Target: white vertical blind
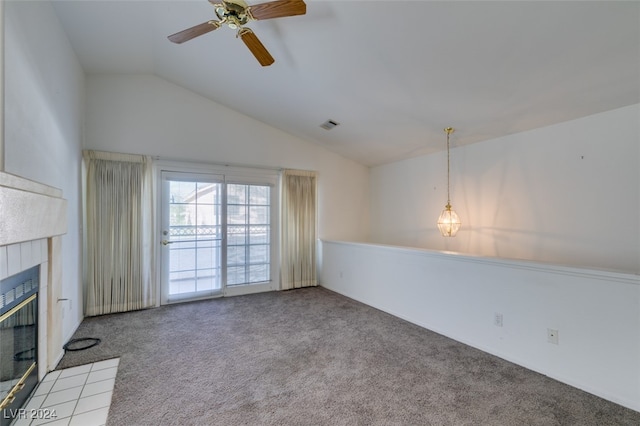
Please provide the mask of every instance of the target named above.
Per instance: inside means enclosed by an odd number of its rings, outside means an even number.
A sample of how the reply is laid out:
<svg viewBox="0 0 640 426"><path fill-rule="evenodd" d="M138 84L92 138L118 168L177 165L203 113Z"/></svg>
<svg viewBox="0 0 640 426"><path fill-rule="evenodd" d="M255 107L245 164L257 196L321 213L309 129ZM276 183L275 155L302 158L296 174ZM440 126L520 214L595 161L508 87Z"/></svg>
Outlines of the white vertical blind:
<svg viewBox="0 0 640 426"><path fill-rule="evenodd" d="M283 174L282 185L282 227L281 286L283 290L317 285L316 254L317 227L316 222L316 173L311 171L285 170Z"/></svg>
<svg viewBox="0 0 640 426"><path fill-rule="evenodd" d="M153 179L151 158L147 156L90 151L83 151L87 171L86 190L86 267L85 314L89 316L147 308L154 305L154 228Z"/></svg>

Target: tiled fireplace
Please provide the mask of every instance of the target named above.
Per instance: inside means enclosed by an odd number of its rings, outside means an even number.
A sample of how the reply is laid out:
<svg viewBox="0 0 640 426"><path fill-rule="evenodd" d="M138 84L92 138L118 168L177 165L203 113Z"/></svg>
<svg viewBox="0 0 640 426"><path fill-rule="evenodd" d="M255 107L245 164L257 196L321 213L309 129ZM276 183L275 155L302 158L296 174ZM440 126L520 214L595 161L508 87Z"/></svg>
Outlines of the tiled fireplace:
<svg viewBox="0 0 640 426"><path fill-rule="evenodd" d="M61 235L66 233L66 203L60 190L0 171L0 280L3 288L2 303L6 308L0 316L8 321L5 325L16 325L15 330L11 330L4 342L9 349L0 352L0 374L7 376L0 397L0 401L6 408L1 417L6 418L10 407L16 410L15 404L25 400L31 385L44 377L48 371L53 369L63 354L60 301L62 272L61 261ZM1 367L7 356L14 367ZM12 378L9 369L20 370ZM15 340L7 343L8 338ZM22 344L23 339L29 341Z"/></svg>

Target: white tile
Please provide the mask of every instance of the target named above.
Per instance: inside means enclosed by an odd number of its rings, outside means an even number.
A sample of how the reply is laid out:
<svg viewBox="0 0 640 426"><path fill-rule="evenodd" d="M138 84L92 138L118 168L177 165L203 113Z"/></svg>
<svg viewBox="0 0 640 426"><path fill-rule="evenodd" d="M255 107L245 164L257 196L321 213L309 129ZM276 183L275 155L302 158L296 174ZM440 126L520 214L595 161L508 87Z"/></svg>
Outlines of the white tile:
<svg viewBox="0 0 640 426"><path fill-rule="evenodd" d="M39 396L33 395L24 407L26 411L27 411L40 408L45 399L46 399L46 395L37 395Z"/></svg>
<svg viewBox="0 0 640 426"><path fill-rule="evenodd" d="M34 396L39 395L45 395L49 393L55 382L51 381L47 381L49 382L40 382L37 387L33 394Z"/></svg>
<svg viewBox="0 0 640 426"><path fill-rule="evenodd" d="M47 240L41 239L30 242L32 243L31 244L31 250L33 250L33 256L37 259L38 263L39 264L47 261L48 253L42 251L42 242Z"/></svg>
<svg viewBox="0 0 640 426"><path fill-rule="evenodd" d="M31 419L29 419L25 417L26 418L19 418L15 419L11 425L12 426L29 426L31 423Z"/></svg>
<svg viewBox="0 0 640 426"><path fill-rule="evenodd" d="M68 426L70 421L71 421L71 417L67 417L62 419L52 421L48 423L43 423L47 426Z"/></svg>
<svg viewBox="0 0 640 426"><path fill-rule="evenodd" d="M52 392L59 391L82 386L86 383L87 375L85 374L77 375L65 378L58 378L53 386L51 390Z"/></svg>
<svg viewBox="0 0 640 426"><path fill-rule="evenodd" d="M45 418L37 419L33 419L32 426L44 424L54 421L60 421L66 418L70 418L78 401L74 400L65 403L48 406L41 408L42 412L46 412L50 414L52 418L47 419Z"/></svg>
<svg viewBox="0 0 640 426"><path fill-rule="evenodd" d="M76 401L80 396L83 387L76 387L74 388L66 389L55 392L50 392L45 400L42 405L42 407L49 407L71 401Z"/></svg>
<svg viewBox="0 0 640 426"><path fill-rule="evenodd" d="M48 287L48 262L43 262L42 264L41 262L40 273L40 287Z"/></svg>
<svg viewBox="0 0 640 426"><path fill-rule="evenodd" d="M38 296L39 300L43 301L47 301L48 293L48 286L40 286L39 289L39 294ZM48 310L47 303L39 303L39 311L42 312L48 312ZM38 319L42 319L41 315ZM39 326L39 330L40 332L40 328Z"/></svg>
<svg viewBox="0 0 640 426"><path fill-rule="evenodd" d="M48 245L47 240L48 239L44 238L40 240L39 239L40 245L41 259L41 263L47 262L48 260Z"/></svg>
<svg viewBox="0 0 640 426"><path fill-rule="evenodd" d="M11 276L21 271L21 255L20 244L14 244L7 246L7 266L8 276Z"/></svg>
<svg viewBox="0 0 640 426"><path fill-rule="evenodd" d="M52 426L68 426L72 425L89 426L104 426L106 423L119 362L119 357L108 360L62 370L57 370L47 373L24 408L40 413L42 418L27 419L20 423L16 422L13 426L45 425Z"/></svg>
<svg viewBox="0 0 640 426"><path fill-rule="evenodd" d="M115 359L111 359L94 363L91 369L91 371L95 371L105 369L107 368L118 367L120 358L113 358Z"/></svg>
<svg viewBox="0 0 640 426"><path fill-rule="evenodd" d="M32 425L38 425L45 424L49 426L67 426L72 418L68 416L63 418L59 418L56 410L52 409L38 409L40 410L28 411L26 413L26 417L30 421Z"/></svg>
<svg viewBox="0 0 640 426"><path fill-rule="evenodd" d="M21 266L22 270L28 269L33 266L32 251L32 247L31 240L27 242L20 243L21 257Z"/></svg>
<svg viewBox="0 0 640 426"><path fill-rule="evenodd" d="M98 381L100 382L89 383L85 385L81 394L81 398L105 392L108 392L113 390L115 382L115 379L107 379L109 380Z"/></svg>
<svg viewBox="0 0 640 426"><path fill-rule="evenodd" d="M6 246L2 246L1 248L0 246L0 280L4 279L4 278L8 277L7 248Z"/></svg>
<svg viewBox="0 0 640 426"><path fill-rule="evenodd" d="M91 372L87 380L87 383L93 383L99 381L115 378L117 373L117 367L112 367L114 368L109 368Z"/></svg>
<svg viewBox="0 0 640 426"><path fill-rule="evenodd" d="M88 373L90 372L92 368L92 364L86 364L84 365L68 368L61 370L61 374L60 374L59 378L65 378L81 374Z"/></svg>
<svg viewBox="0 0 640 426"><path fill-rule="evenodd" d="M107 419L108 415L108 407L107 407L72 416L69 426L100 426L106 424Z"/></svg>
<svg viewBox="0 0 640 426"><path fill-rule="evenodd" d="M82 398L79 399L74 411L74 415L86 412L95 410L101 408L109 408L111 402L112 392L106 392Z"/></svg>
<svg viewBox="0 0 640 426"><path fill-rule="evenodd" d="M43 262L41 247L41 239L37 240L35 240L31 241L32 247L32 256L35 263L35 264L39 264Z"/></svg>
<svg viewBox="0 0 640 426"><path fill-rule="evenodd" d="M55 370L46 374L45 378L42 380L43 382L54 381L57 379L62 371L63 370Z"/></svg>
<svg viewBox="0 0 640 426"><path fill-rule="evenodd" d="M37 265L41 263L41 253L40 249L39 240L34 240L27 242L30 246L30 250L31 254L30 259L31 266L33 266Z"/></svg>

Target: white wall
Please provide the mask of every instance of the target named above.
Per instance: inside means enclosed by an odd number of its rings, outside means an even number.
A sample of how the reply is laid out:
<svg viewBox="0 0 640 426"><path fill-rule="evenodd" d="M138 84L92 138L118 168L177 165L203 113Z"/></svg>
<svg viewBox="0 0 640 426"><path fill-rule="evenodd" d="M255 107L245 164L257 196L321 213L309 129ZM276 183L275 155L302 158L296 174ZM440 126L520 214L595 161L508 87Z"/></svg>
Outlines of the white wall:
<svg viewBox="0 0 640 426"><path fill-rule="evenodd" d="M321 237L362 241L368 238L369 192L368 188L369 170L363 166L241 114L162 79L151 75L93 75L87 77L86 148L107 151L143 154L193 161L267 167L278 167L314 170L318 172L319 196L319 233Z"/></svg>
<svg viewBox="0 0 640 426"><path fill-rule="evenodd" d="M640 412L640 277L636 275L554 266L530 262L466 256L427 250L365 244L323 241L322 286L414 323ZM547 342L547 329L559 330L558 345ZM495 313L502 314L503 324L500 328L494 324Z"/></svg>
<svg viewBox="0 0 640 426"><path fill-rule="evenodd" d="M451 200L462 221L462 228L455 238L441 238L435 223L446 202L446 152L375 167L371 171L371 242L443 250L497 257L527 259L545 262L640 273L640 105L634 105L559 124L462 147L455 147L456 133L463 133L465 129L458 129L451 137ZM446 139L443 131L442 142L445 147Z"/></svg>
<svg viewBox="0 0 640 426"><path fill-rule="evenodd" d="M63 305L63 325L62 336L65 342L69 339L83 318L82 307L80 217L80 175L84 87L84 74L49 2L10 1L5 3L4 47L5 63L5 171L61 189L68 202L68 233L62 237L63 259L63 278L62 297L71 300Z"/></svg>

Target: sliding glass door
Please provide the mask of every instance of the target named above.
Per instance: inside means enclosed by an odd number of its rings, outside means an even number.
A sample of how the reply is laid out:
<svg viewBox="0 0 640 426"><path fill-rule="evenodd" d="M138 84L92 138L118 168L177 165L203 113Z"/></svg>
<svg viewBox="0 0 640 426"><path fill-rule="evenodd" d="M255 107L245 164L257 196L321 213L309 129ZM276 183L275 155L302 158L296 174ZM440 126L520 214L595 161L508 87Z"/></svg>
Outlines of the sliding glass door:
<svg viewBox="0 0 640 426"><path fill-rule="evenodd" d="M162 171L161 176L162 187L161 206L161 250L162 304L225 295L243 294L276 289L275 273L277 269L272 266L275 251L274 240L275 231L271 220L275 216L274 185L272 181L257 178L211 174Z"/></svg>

